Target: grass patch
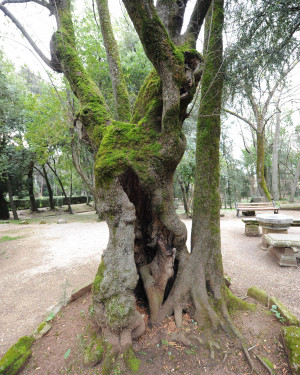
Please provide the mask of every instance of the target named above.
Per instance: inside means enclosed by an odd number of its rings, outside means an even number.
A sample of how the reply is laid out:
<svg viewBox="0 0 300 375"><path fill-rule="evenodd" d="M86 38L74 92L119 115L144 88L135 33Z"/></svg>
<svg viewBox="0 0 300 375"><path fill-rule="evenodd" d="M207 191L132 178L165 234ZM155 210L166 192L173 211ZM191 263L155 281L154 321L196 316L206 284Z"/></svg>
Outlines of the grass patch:
<svg viewBox="0 0 300 375"><path fill-rule="evenodd" d="M14 240L24 238L24 236L11 237L9 236L4 236L0 238L0 242L5 242Z"/></svg>

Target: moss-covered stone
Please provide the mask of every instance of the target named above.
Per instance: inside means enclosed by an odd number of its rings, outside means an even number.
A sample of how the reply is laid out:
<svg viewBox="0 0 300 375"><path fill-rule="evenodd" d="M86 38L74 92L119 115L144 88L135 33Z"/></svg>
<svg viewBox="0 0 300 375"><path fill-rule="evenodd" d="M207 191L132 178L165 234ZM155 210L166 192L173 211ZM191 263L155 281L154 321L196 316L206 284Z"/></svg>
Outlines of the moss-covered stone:
<svg viewBox="0 0 300 375"><path fill-rule="evenodd" d="M34 341L34 337L23 336L25 337L20 338L18 342L9 349L0 360L0 375L14 375L18 373L25 365L32 353L31 353L30 349Z"/></svg>
<svg viewBox="0 0 300 375"><path fill-rule="evenodd" d="M228 288L225 288L226 292L225 293L225 298L229 314L233 315L236 311L241 310L255 311L256 309L256 305L247 302L242 300L234 295Z"/></svg>
<svg viewBox="0 0 300 375"><path fill-rule="evenodd" d="M137 358L134 352L132 347L130 347L126 353L124 355L124 360L126 365L128 369L135 373L138 371L140 364L141 361Z"/></svg>
<svg viewBox="0 0 300 375"><path fill-rule="evenodd" d="M256 286L252 286L254 287L249 288L247 292L247 295L262 303L263 305L268 306L268 294L263 290Z"/></svg>
<svg viewBox="0 0 300 375"><path fill-rule="evenodd" d="M269 368L272 372L273 374L275 373L271 370L274 370L274 365L272 361L271 361L266 357L261 357L261 359Z"/></svg>
<svg viewBox="0 0 300 375"><path fill-rule="evenodd" d="M289 327L282 327L282 334L284 345L286 349L288 357L290 368L292 372L293 375L300 375L300 328L298 327L293 326Z"/></svg>
<svg viewBox="0 0 300 375"><path fill-rule="evenodd" d="M34 339L36 339L36 340L44 336L52 327L53 326L45 321L41 323L34 332L33 335Z"/></svg>
<svg viewBox="0 0 300 375"><path fill-rule="evenodd" d="M269 306L271 309L272 305L276 305L277 307L278 312L282 315L285 320L285 323L288 325L292 326L292 325L296 326L300 326L299 321L296 316L291 313L284 304L274 297L271 297L269 301Z"/></svg>

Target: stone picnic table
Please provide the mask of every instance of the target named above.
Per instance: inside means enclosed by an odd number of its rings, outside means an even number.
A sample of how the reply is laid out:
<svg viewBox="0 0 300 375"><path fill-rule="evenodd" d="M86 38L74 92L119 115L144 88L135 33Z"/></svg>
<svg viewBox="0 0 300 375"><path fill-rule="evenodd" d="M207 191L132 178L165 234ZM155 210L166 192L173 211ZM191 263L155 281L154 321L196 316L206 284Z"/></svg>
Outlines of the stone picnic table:
<svg viewBox="0 0 300 375"><path fill-rule="evenodd" d="M263 251L268 249L268 245L265 238L265 235L271 233L282 234L286 234L288 233L288 229L293 222L293 217L288 215L282 214L260 214L256 216L256 220L260 223L259 224L262 228L262 247Z"/></svg>

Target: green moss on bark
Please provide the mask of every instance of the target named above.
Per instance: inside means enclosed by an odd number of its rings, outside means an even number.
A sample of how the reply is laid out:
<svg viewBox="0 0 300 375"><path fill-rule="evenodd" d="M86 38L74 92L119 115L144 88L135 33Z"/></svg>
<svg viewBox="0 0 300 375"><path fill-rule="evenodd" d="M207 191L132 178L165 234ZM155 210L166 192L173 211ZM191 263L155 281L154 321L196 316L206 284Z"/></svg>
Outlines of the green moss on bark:
<svg viewBox="0 0 300 375"><path fill-rule="evenodd" d="M98 152L96 157L95 168L96 181L101 184L110 182L115 177L125 172L128 167L135 171L144 184L148 184L154 181L149 181L149 176L148 169L150 162L155 158L160 158L160 151L162 147L159 141L158 134L154 131L145 127L140 123L136 125L134 124L113 121L109 127L107 127Z"/></svg>
<svg viewBox="0 0 300 375"><path fill-rule="evenodd" d="M126 365L129 370L135 373L137 372L140 366L140 362L141 362L136 356L134 352L132 347L130 347L126 353L124 355L124 360Z"/></svg>
<svg viewBox="0 0 300 375"><path fill-rule="evenodd" d="M228 311L231 315L235 313L235 312L239 310L254 311L256 310L256 306L255 304L251 304L242 300L234 295L228 288L225 288L225 299L227 306Z"/></svg>
<svg viewBox="0 0 300 375"><path fill-rule="evenodd" d="M98 268L94 281L92 288L92 292L95 293L99 292L101 283L103 279L104 273L106 269L106 268L103 261L102 260Z"/></svg>

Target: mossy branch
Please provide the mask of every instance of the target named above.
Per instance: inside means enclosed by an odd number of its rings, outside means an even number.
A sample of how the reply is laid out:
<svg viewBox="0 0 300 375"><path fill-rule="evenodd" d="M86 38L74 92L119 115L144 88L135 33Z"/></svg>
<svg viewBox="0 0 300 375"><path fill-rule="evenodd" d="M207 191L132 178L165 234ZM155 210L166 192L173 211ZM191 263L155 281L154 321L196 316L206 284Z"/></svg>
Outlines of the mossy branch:
<svg viewBox="0 0 300 375"><path fill-rule="evenodd" d="M108 61L113 90L115 104L117 115L117 119L123 121L129 121L131 116L131 112L129 98L124 76L121 66L119 52L117 43L115 39L111 23L108 5L108 0L97 0L97 4L100 20L102 36L103 36L104 44Z"/></svg>
<svg viewBox="0 0 300 375"><path fill-rule="evenodd" d="M70 84L72 90L79 100L81 105L78 115L91 142L96 149L99 145L103 136L103 131L112 118L107 107L103 96L98 88L86 71L78 55L72 18L69 0L59 2L57 13L59 28L57 32L53 34L51 42L52 48L52 54L61 65L63 71Z"/></svg>

